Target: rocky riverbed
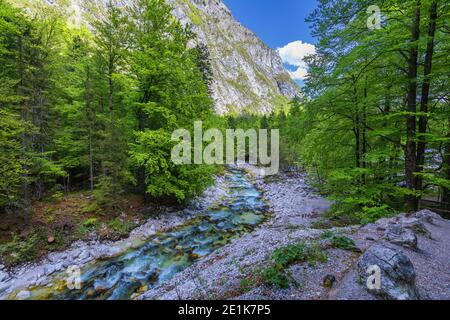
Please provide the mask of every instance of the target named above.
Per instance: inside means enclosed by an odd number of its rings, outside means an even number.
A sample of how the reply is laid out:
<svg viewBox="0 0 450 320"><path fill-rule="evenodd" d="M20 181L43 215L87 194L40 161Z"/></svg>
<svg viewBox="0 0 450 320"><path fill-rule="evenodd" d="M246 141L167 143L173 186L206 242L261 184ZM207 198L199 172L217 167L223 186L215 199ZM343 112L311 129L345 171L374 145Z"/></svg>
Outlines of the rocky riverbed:
<svg viewBox="0 0 450 320"><path fill-rule="evenodd" d="M154 286L141 288L131 298L146 299L308 299L450 299L450 222L429 211L422 211L410 216L403 215L381 220L369 225L324 229L316 229L314 224L332 204L315 193L309 185L304 174L291 172L265 178L255 167L243 165L239 169L247 171L249 179L258 187L270 209L271 215L264 223L192 263L169 279ZM154 236L197 217L199 213L224 201L230 191L223 177L218 177L215 185L183 211L167 211L164 215L151 219L133 232L128 239L113 243L77 242L67 251L51 254L40 263L23 265L13 270L7 271L0 265L0 297L5 298L27 299L33 297L28 288L48 285L53 274L63 271L70 265L83 265L100 260L114 259L128 251L140 248ZM261 271L271 264L271 256L275 249L300 242L317 243L326 256L326 260L313 264L306 262L291 264L288 270L296 284L287 289L278 289L261 282ZM367 286L367 268L373 265L379 266L382 280L380 288L370 290Z"/></svg>
<svg viewBox="0 0 450 320"><path fill-rule="evenodd" d="M307 184L305 175L297 173L290 173L268 178L258 177L258 171L251 167L243 166L256 177L256 183L264 192L264 197L269 203L273 212L272 218L256 230L236 240L178 274L171 280L143 294L139 299L233 299L256 300L276 299L291 300L332 299L450 299L450 222L431 212L425 210L408 217L404 215L382 220L364 227L358 226L327 229L315 229L310 226L328 209L330 203L316 194ZM326 262L313 264L301 263L290 265L289 270L297 285L283 290L270 287L259 281L261 270L270 264L270 255L275 249L301 241L316 241L327 255ZM366 269L358 268L368 261L380 263L383 284L379 290L369 291L366 285ZM355 247L350 250L340 248L330 240L329 233L352 241ZM383 263L383 258L388 259L393 264Z"/></svg>
<svg viewBox="0 0 450 320"><path fill-rule="evenodd" d="M25 288L50 285L50 279L53 275L64 271L70 266L83 266L91 262L116 257L131 249L140 247L151 237L160 232L171 229L197 217L202 212L223 198L228 192L223 176L217 176L214 185L206 190L202 196L192 201L188 207L183 210L178 210L168 207L163 209L158 215L151 218L144 224L133 230L128 238L115 242L102 242L98 240L86 241L78 241L72 244L70 248L61 252L53 252L40 261L33 263L26 263L7 271L4 266L0 264L0 299L14 298L15 293L17 299L23 299L30 298L31 292Z"/></svg>

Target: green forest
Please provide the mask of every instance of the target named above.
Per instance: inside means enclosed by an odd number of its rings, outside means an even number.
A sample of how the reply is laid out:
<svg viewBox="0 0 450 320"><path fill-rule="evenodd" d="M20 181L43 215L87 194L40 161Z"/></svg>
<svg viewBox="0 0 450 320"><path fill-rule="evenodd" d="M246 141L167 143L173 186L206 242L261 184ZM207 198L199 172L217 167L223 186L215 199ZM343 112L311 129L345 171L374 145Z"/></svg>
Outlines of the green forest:
<svg viewBox="0 0 450 320"><path fill-rule="evenodd" d="M399 211L417 211L420 198L428 198L450 203L450 120L449 81L450 10L448 2L431 0L395 1L381 1L380 8L383 15L380 28L372 30L367 27L369 1L331 1L321 0L319 6L308 18L314 33L320 40L317 54L308 58L309 74L305 87L306 101L293 101L289 114L275 118L274 124L280 127L286 138L284 149L286 159L305 166L322 190L336 200L333 211L336 216L348 216L349 220L369 222Z"/></svg>
<svg viewBox="0 0 450 320"><path fill-rule="evenodd" d="M306 169L314 183L321 191L335 201L331 215L351 223L367 223L403 211L410 212L417 211L420 199L427 198L450 203L450 116L449 83L450 7L445 1L384 1L380 8L384 15L381 29L370 30L367 26L369 1L339 1L321 0L319 7L307 17L314 34L320 41L315 55L307 57L309 75L303 89L306 96L293 99L287 108L282 108L274 114L263 116L241 116L239 127L250 127L257 122L261 127L280 128L282 160L283 167L297 166Z"/></svg>
<svg viewBox="0 0 450 320"><path fill-rule="evenodd" d="M99 206L113 210L123 192L133 192L154 197L173 197L180 201L198 194L211 182L211 175L215 169L204 166L175 166L170 163L171 134L175 129L193 127L192 119L198 119L211 126L221 126L221 120L214 115L208 87L209 76L207 51L203 47L187 48L194 35L172 18L169 7L162 1L137 1L134 7L125 11L116 7L110 2L105 11L93 12L91 28L75 28L67 26L65 15L50 6L35 9L36 14L30 17L1 0L1 54L2 74L1 104L2 178L0 207L4 209L20 209L25 212L33 201L55 191L69 192L74 187L87 187L92 191Z"/></svg>
<svg viewBox="0 0 450 320"><path fill-rule="evenodd" d="M380 29L367 28L367 8L374 1L320 0L317 9L307 18L318 41L317 54L307 57L309 74L303 88L303 95L281 105L271 114L237 114L221 116L215 114L210 88L212 77L208 48L196 43L194 33L171 16L171 9L164 0L136 0L123 9L110 1L105 8L92 7L87 24L81 27L69 23L64 8L31 1L22 7L0 0L0 225L7 219L19 219L19 227L4 227L10 236L5 237L0 251L5 255L22 240L42 242L47 246L55 241L63 246L68 241L55 222L55 204L68 199L74 200L79 237L101 220L121 231L129 225L117 217L129 207L130 197L138 197L140 203L185 203L203 192L223 170L224 166L198 165L176 165L169 159L174 144L171 133L178 128L194 129L194 121L202 120L204 128L258 128L281 129L281 166L301 168L308 172L311 183L334 202L328 217L342 223L368 223L396 213L417 211L420 199L427 198L450 203L450 95L449 91L450 13L448 0L386 0L379 3L383 16ZM37 207L46 220L43 241L35 224L30 233L19 235L22 225L33 225ZM12 264L38 254L22 241L20 254L9 258Z"/></svg>

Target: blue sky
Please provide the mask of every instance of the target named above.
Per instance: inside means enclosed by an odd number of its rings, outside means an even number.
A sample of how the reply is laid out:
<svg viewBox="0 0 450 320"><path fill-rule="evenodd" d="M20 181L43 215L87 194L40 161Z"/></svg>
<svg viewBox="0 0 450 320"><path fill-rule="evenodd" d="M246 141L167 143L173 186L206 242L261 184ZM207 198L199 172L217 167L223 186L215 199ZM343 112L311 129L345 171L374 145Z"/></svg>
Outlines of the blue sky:
<svg viewBox="0 0 450 320"><path fill-rule="evenodd" d="M306 74L306 67L303 61L303 57L308 54L314 53L316 40L311 34L309 26L304 19L314 10L317 5L317 0L224 0L225 3L232 12L234 17L245 26L257 34L259 38L269 46L278 50L287 68L290 72L293 79L301 85Z"/></svg>
<svg viewBox="0 0 450 320"><path fill-rule="evenodd" d="M224 0L225 3L232 12L235 18L258 35L265 43L273 48L281 47L291 42L298 40L314 44L315 40L310 34L310 29L304 20L308 15L317 5L317 0Z"/></svg>

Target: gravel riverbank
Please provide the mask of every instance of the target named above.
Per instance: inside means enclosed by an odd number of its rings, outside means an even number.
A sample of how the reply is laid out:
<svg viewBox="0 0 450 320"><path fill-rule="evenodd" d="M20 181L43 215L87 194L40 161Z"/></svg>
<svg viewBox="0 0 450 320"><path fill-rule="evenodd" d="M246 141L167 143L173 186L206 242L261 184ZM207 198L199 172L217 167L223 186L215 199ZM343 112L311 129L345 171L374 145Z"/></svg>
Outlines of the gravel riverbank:
<svg viewBox="0 0 450 320"><path fill-rule="evenodd" d="M322 231L307 228L307 227L329 208L330 202L316 195L306 182L306 175L299 173L286 173L271 177L260 176L258 170L250 166L241 166L255 180L255 184L263 191L264 197L272 211L272 217L255 231L236 240L180 273L167 283L146 293L139 298L144 299L213 299L248 298L253 299L282 297L285 293L261 287L253 289L249 292L244 292L246 288L242 288L243 279L251 279L257 269L263 267L267 262L268 255L275 249L299 239L313 239L319 237ZM314 290L313 295L317 295Z"/></svg>
<svg viewBox="0 0 450 320"><path fill-rule="evenodd" d="M170 281L143 294L138 299L214 299L273 300L360 299L376 299L381 298L369 293L356 267L360 258L370 253L370 248L375 245L395 250L396 254L410 260L413 272L414 286L422 299L450 299L450 271L449 267L450 255L450 222L429 211L422 211L410 217L403 215L381 220L363 227L356 226L323 230L311 228L311 224L319 218L330 206L330 202L315 194L306 182L305 175L297 173L283 173L277 176L265 178L258 175L258 170L248 166L244 166L260 189L264 191L264 196L273 212L272 218L253 232L235 240L177 275ZM261 270L270 264L270 256L273 251L288 244L315 240L326 254L327 258L325 262L312 265L305 263L292 264L289 268L290 273L298 285L284 290L269 287L258 281ZM355 245L353 250L341 249L323 236L331 233L350 239ZM400 226L401 232L400 240L386 238L392 226ZM417 248L411 248L408 242L403 240L403 234L408 234Z"/></svg>

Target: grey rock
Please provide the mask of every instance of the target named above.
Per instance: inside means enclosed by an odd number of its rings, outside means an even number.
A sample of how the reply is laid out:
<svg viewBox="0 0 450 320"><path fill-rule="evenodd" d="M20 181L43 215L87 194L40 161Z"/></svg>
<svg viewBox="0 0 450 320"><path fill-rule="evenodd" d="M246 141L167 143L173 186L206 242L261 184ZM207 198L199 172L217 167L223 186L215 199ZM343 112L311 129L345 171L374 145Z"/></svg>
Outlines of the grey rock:
<svg viewBox="0 0 450 320"><path fill-rule="evenodd" d="M39 279L36 283L37 286L45 286L49 284L50 283L50 279L49 281L48 277L43 277Z"/></svg>
<svg viewBox="0 0 450 320"><path fill-rule="evenodd" d="M19 292L16 296L17 299L20 300L25 300L30 298L31 296L31 292L27 290L23 290Z"/></svg>
<svg viewBox="0 0 450 320"><path fill-rule="evenodd" d="M323 280L323 287L328 288L332 288L336 281L337 281L335 276L331 274L327 275L326 275Z"/></svg>
<svg viewBox="0 0 450 320"><path fill-rule="evenodd" d="M383 218L376 221L376 223L377 229L383 231L387 230L391 224L393 224L392 220L387 218Z"/></svg>
<svg viewBox="0 0 450 320"><path fill-rule="evenodd" d="M47 257L47 258L49 261L49 262L53 263L58 261L60 258L58 254L56 253L50 253Z"/></svg>
<svg viewBox="0 0 450 320"><path fill-rule="evenodd" d="M78 258L81 260L84 260L89 258L90 257L90 253L88 249L84 249L84 250L82 249L80 254Z"/></svg>
<svg viewBox="0 0 450 320"><path fill-rule="evenodd" d="M9 278L9 274L5 272L1 271L0 272L0 282L7 280Z"/></svg>
<svg viewBox="0 0 450 320"><path fill-rule="evenodd" d="M411 230L403 228L400 224L392 224L394 225L389 225L385 233L385 239L391 243L415 250L418 250L417 244L418 242L417 237Z"/></svg>
<svg viewBox="0 0 450 320"><path fill-rule="evenodd" d="M49 265L47 266L45 272L46 270L45 275L47 276L51 275L56 272L56 267L53 265Z"/></svg>
<svg viewBox="0 0 450 320"><path fill-rule="evenodd" d="M376 244L371 247L362 255L358 261L357 266L359 276L365 286L369 275L366 271L372 266L378 266L381 271L380 289L367 289L370 293L383 298L395 300L415 300L420 298L415 284L416 274L412 263L407 256L400 251L390 246L380 244Z"/></svg>
<svg viewBox="0 0 450 320"><path fill-rule="evenodd" d="M70 254L70 256L72 259L76 259L78 258L80 254L80 250L76 249L77 250L73 250Z"/></svg>
<svg viewBox="0 0 450 320"><path fill-rule="evenodd" d="M435 223L435 220L442 220L442 217L439 215L429 210L421 210L413 215L413 217L418 219L422 222L428 223L432 224Z"/></svg>
<svg viewBox="0 0 450 320"><path fill-rule="evenodd" d="M431 232L429 231L421 220L417 218L404 218L402 221L402 227L410 230L417 234L430 238L431 238Z"/></svg>
<svg viewBox="0 0 450 320"><path fill-rule="evenodd" d="M60 271L64 268L63 263L61 262L56 264L55 263L54 268L55 272Z"/></svg>

